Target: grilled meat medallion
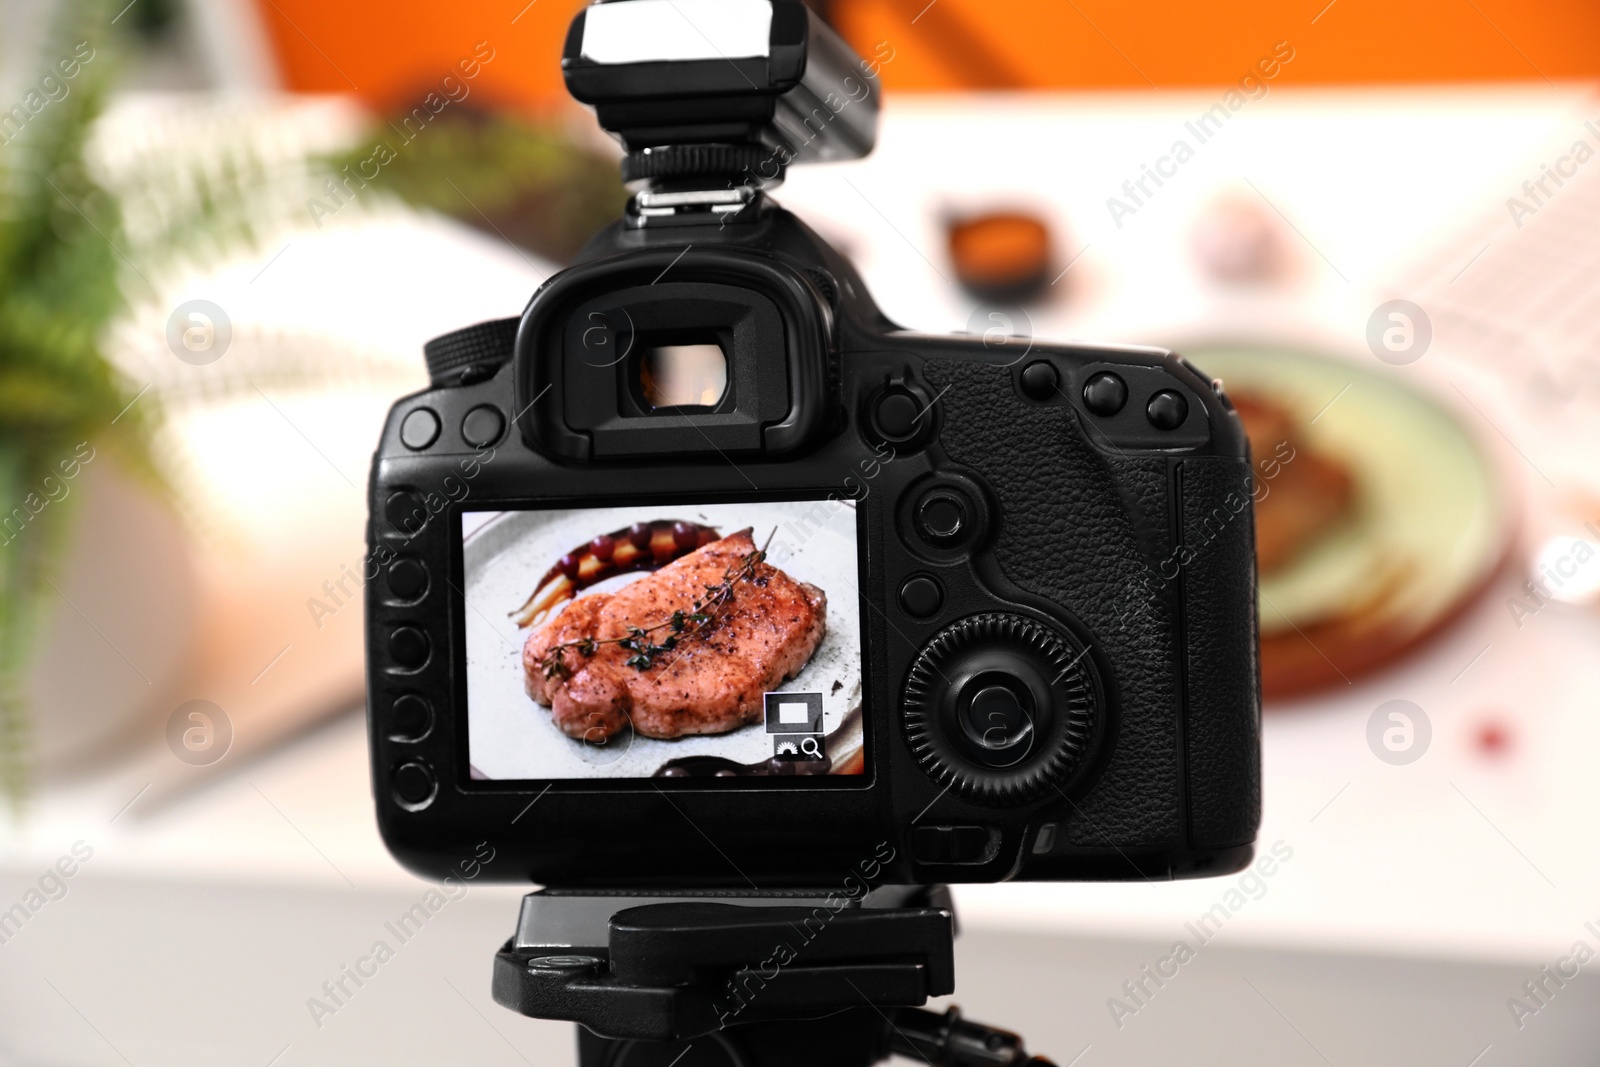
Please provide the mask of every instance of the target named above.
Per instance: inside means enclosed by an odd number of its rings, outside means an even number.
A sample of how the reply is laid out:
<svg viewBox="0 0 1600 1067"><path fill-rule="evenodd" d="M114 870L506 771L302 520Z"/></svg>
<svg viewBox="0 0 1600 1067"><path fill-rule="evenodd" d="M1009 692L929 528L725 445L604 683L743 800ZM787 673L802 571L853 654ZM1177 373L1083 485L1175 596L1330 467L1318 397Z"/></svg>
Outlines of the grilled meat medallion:
<svg viewBox="0 0 1600 1067"><path fill-rule="evenodd" d="M826 599L824 592L762 561L732 586L732 597L709 611L711 621L680 634L677 646L642 669L626 662L635 653L614 643L598 644L588 656L565 644L589 639L609 643L628 636L631 627L655 628L680 611L689 616L710 587L722 585L757 549L747 529L705 545L613 594L596 593L579 597L527 639L522 654L527 694L539 703L551 707L555 724L567 735L594 742L613 736L630 722L637 733L654 738L721 733L762 719L765 693L800 672L825 635ZM552 653L561 657L561 669L547 676L545 667Z"/></svg>

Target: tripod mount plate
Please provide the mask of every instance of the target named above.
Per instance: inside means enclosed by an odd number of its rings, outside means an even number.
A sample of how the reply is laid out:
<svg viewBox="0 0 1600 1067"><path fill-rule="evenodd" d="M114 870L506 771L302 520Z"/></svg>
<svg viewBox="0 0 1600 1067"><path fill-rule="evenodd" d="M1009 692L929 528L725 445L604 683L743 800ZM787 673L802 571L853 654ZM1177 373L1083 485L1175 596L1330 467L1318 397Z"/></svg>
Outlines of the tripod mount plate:
<svg viewBox="0 0 1600 1067"><path fill-rule="evenodd" d="M527 1016L574 1021L604 1037L656 1041L684 1040L741 1024L823 1017L847 1008L916 1006L954 990L953 917L943 888L887 887L853 898L814 892L668 896L542 891L526 896L517 934L496 955L493 990L496 1001Z"/></svg>

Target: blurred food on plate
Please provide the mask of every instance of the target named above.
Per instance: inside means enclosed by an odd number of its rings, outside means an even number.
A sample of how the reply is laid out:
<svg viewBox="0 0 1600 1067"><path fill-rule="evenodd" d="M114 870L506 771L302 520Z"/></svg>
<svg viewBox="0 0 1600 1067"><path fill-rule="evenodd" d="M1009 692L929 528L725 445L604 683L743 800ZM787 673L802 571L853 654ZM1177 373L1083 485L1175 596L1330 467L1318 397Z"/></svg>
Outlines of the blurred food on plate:
<svg viewBox="0 0 1600 1067"><path fill-rule="evenodd" d="M1335 529L1352 510L1355 489L1350 469L1335 457L1317 452L1306 439L1305 428L1294 411L1269 395L1235 391L1230 396L1246 428L1252 455L1266 465L1259 476L1274 474L1267 491L1259 495L1255 512L1257 564L1262 575L1278 571Z"/></svg>
<svg viewBox="0 0 1600 1067"><path fill-rule="evenodd" d="M1398 374L1343 358L1257 344L1187 346L1184 353L1207 374L1222 378L1251 439L1255 481L1263 696L1270 701L1344 684L1414 648L1453 619L1480 593L1508 555L1515 525L1501 466L1457 418L1452 406L1401 380Z"/></svg>

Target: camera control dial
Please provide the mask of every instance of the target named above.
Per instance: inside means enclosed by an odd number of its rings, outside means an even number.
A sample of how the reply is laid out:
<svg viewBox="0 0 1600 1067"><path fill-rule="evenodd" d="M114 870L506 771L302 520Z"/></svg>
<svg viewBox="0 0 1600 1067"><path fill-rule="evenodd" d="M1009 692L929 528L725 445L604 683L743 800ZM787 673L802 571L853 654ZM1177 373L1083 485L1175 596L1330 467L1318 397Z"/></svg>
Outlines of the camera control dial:
<svg viewBox="0 0 1600 1067"><path fill-rule="evenodd" d="M920 652L908 673L902 718L911 750L926 773L936 782L968 800L999 805L1029 801L1063 784L1078 768L1088 750L1099 714L1093 670L1084 647L1053 627L1022 615L994 612L966 617L940 631Z"/></svg>

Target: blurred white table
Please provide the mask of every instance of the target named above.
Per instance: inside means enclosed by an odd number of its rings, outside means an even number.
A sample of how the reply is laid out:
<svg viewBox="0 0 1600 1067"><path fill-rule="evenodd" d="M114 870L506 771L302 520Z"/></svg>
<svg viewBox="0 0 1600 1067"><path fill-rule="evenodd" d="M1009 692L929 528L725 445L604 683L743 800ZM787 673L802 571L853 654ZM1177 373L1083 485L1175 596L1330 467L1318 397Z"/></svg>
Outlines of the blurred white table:
<svg viewBox="0 0 1600 1067"><path fill-rule="evenodd" d="M1281 840L1294 854L1233 916L1192 967L1119 1031L1105 1003L1239 882L1237 878L1154 885L1008 885L958 890L964 937L963 1002L1009 1024L1040 1026L1063 1064L1088 1044L1082 1065L1187 1060L1195 1063L1590 1063L1600 1042L1597 984L1584 975L1518 1030L1505 1002L1580 939L1600 948L1600 854L1592 848L1600 805L1600 618L1553 606L1518 630L1505 607L1509 578L1449 631L1397 668L1266 715L1264 851ZM795 170L777 197L851 252L891 318L925 330L962 330L976 305L946 282L937 212L1019 203L1052 219L1074 264L1060 300L1034 317L1036 335L1170 343L1243 323L1317 337L1362 359L1367 316L1412 259L1506 196L1575 125L1587 87L1322 93L1279 91L1251 105L1133 217L1115 227L1104 201L1170 144L1183 121L1213 104L1213 93L890 100L877 153L861 163ZM51 902L0 950L0 1063L99 1063L568 1062L566 1028L514 1019L487 997L488 955L511 926L517 889L480 887L445 910L432 930L319 1029L305 1004L426 889L388 859L373 829L362 726L352 717L159 810L144 810L148 765L135 760L47 790L26 825L3 840L0 908L8 907L78 840L94 849L62 900ZM266 254L206 286L236 296L241 317L288 314L406 361L437 331L520 309L544 269L499 243L437 221L388 219L298 234L276 264ZM258 471L261 498L350 533L316 561L328 573L360 554L361 494L329 476L328 463L361 479L383 404L299 405L292 417L320 452L287 446ZM1209 287L1189 263L1187 227L1211 195L1252 184L1302 234L1300 280L1277 299L1242 303ZM1380 763L1365 746L1366 719L1379 703L1399 696L1423 706L1434 724L1431 750L1403 768ZM1472 740L1484 716L1514 725L1509 753L1485 759Z"/></svg>

